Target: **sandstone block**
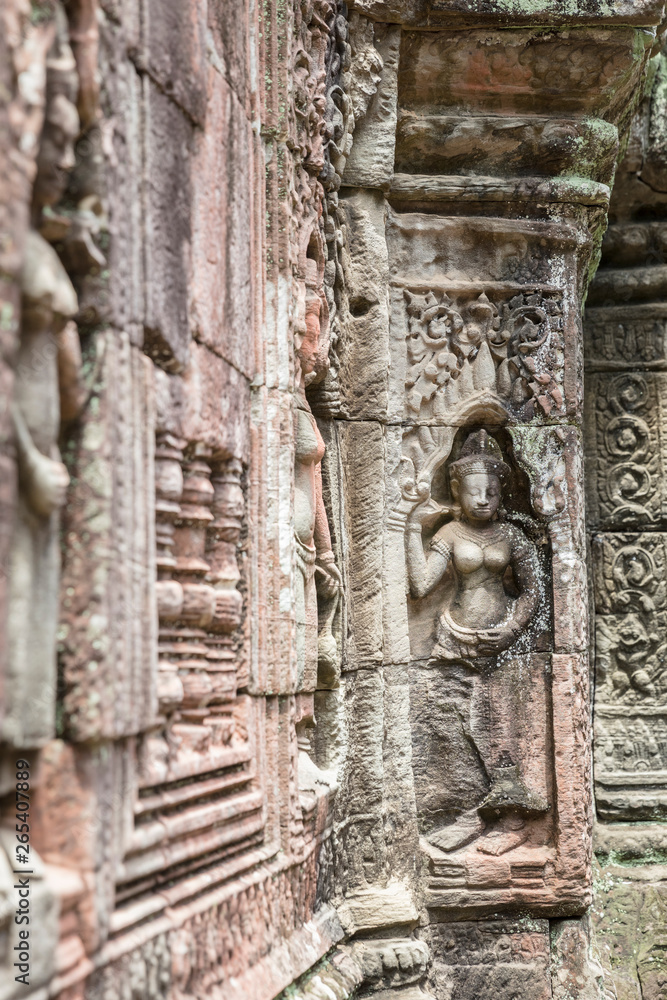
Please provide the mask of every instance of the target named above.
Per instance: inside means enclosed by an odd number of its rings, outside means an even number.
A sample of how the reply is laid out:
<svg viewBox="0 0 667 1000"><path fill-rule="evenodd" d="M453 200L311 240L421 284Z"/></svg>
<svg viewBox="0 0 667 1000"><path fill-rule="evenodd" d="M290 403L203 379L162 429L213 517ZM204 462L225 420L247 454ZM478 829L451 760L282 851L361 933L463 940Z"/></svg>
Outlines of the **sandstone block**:
<svg viewBox="0 0 667 1000"><path fill-rule="evenodd" d="M67 545L61 580L62 608L59 642L64 688L64 726L71 740L114 738L140 731L156 713L156 626L153 458L154 448L154 423L152 366L123 333L110 330L98 336L94 344L97 379L92 391L91 415L65 454L73 479L62 528Z"/></svg>
<svg viewBox="0 0 667 1000"><path fill-rule="evenodd" d="M214 67L208 70L208 128L197 136L192 163L192 283L190 287L190 324L194 336L251 378L256 370L254 334L256 310L255 277L259 268L253 220L258 194L255 171L252 129L238 98L224 77Z"/></svg>
<svg viewBox="0 0 667 1000"><path fill-rule="evenodd" d="M395 25L374 25L374 45L383 61L380 81L376 92L371 98L364 116L355 126L351 151L346 163L344 173L344 185L352 187L387 188L394 170L394 149L396 138L397 75L400 41L400 31Z"/></svg>
<svg viewBox="0 0 667 1000"><path fill-rule="evenodd" d="M435 957L428 984L435 996L449 995L472 1000L494 1000L508 996L517 996L524 1000L547 1000L551 995L549 976L549 926L547 921L539 920L524 924L521 920L496 920L473 923L437 923L429 925L430 948Z"/></svg>
<svg viewBox="0 0 667 1000"><path fill-rule="evenodd" d="M367 889L349 896L338 911L342 926L349 935L373 929L401 925L414 925L417 919L417 913L411 895L400 882L394 881L384 888Z"/></svg>
<svg viewBox="0 0 667 1000"><path fill-rule="evenodd" d="M191 264L191 184L190 179L193 126L184 113L163 94L149 78L143 77L144 122L146 151L145 158L144 238L145 250L145 351L162 367L169 371L181 371L187 364L190 340L189 307Z"/></svg>
<svg viewBox="0 0 667 1000"><path fill-rule="evenodd" d="M145 137L143 133L143 104L142 81L127 53L128 38L126 21L121 27L112 20L103 19L100 31L100 59L104 84L102 99L105 112L111 124L109 142L111 147L105 158L108 194L109 230L108 272L109 276L107 312L108 320L119 329L130 329L143 324L145 311L143 199L143 164Z"/></svg>
<svg viewBox="0 0 667 1000"><path fill-rule="evenodd" d="M235 456L245 461L249 451L249 424L250 392L248 379L236 369L205 346L193 343L191 350L191 362L183 378L183 415L182 426L183 436L188 440L201 442L218 455Z"/></svg>
<svg viewBox="0 0 667 1000"><path fill-rule="evenodd" d="M251 56L250 33L254 27L251 11L252 7L248 0L208 0L207 21L215 48L215 53L220 62L222 72L227 82L246 112L250 112L252 97L258 81L254 79L251 67Z"/></svg>
<svg viewBox="0 0 667 1000"><path fill-rule="evenodd" d="M595 28L583 28L566 44L558 33L545 35L530 29L514 30L509 38L504 32L491 29L470 30L460 34L441 31L405 31L402 37L399 76L399 105L415 111L421 106L462 109L468 112L498 110L525 113L538 107L556 114L589 112L608 115L611 108L617 116L623 109L623 94L631 93L641 72L642 62L630 59L636 36L632 28L621 29L609 37ZM554 89L550 70L555 61L562 68L558 83ZM582 86L582 57L585 61L586 83ZM469 88L464 81L474 78L479 83Z"/></svg>
<svg viewBox="0 0 667 1000"><path fill-rule="evenodd" d="M141 0L143 20L142 45L142 57L150 74L162 91L184 110L199 126L204 126L206 118L206 88L207 76L206 39L206 4L188 0L173 6L154 0Z"/></svg>
<svg viewBox="0 0 667 1000"><path fill-rule="evenodd" d="M384 202L377 192L359 192L347 194L341 201L341 210L346 220L348 238L346 268L347 273L346 288L349 299L349 314L344 319L343 334L339 348L340 360L339 377L343 394L342 404L344 412L352 418L371 419L383 419L386 413L388 352L387 250L384 235Z"/></svg>
<svg viewBox="0 0 667 1000"><path fill-rule="evenodd" d="M383 547L382 530L384 511L383 483L384 479L384 451L382 426L376 423L356 422L338 422L337 429L341 461L347 486L345 520L350 543L343 551L347 566L349 634L345 644L344 655L346 667L379 665L382 659L382 581Z"/></svg>

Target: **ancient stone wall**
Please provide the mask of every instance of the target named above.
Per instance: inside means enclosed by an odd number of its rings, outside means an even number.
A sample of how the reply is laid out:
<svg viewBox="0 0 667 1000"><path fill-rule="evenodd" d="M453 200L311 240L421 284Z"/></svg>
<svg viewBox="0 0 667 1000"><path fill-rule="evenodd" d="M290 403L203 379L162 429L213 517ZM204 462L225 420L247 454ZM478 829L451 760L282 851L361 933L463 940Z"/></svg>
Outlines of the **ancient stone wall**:
<svg viewBox="0 0 667 1000"><path fill-rule="evenodd" d="M0 682L0 1000L134 998L461 1000L599 1000L664 997L665 703L664 236L666 194L664 4L655 0L567 3L443 0L6 0L0 15L0 282Z"/></svg>

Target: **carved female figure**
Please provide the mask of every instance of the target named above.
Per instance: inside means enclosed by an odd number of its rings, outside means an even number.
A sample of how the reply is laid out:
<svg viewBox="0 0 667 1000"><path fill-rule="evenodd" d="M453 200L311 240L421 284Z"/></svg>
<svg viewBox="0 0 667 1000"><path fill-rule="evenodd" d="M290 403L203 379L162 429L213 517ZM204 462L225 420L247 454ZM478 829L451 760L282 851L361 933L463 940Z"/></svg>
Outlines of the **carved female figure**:
<svg viewBox="0 0 667 1000"><path fill-rule="evenodd" d="M333 600L337 595L342 582L332 551L330 532L322 494L321 462L325 451L324 443L305 396L305 386L315 371L319 356L320 313L321 301L317 295L309 293L306 300L305 321L297 346L298 380L296 400L295 455L295 502L294 525L298 565L297 583L297 690L314 691L316 686L318 658L318 611L315 572L318 576L317 586L323 598ZM335 659L335 643L329 621L319 638L319 657L325 661Z"/></svg>
<svg viewBox="0 0 667 1000"><path fill-rule="evenodd" d="M17 747L39 746L52 737L55 723L56 655L55 645L59 597L60 558L58 537L59 511L64 503L69 477L58 450L60 423L75 418L81 403L80 352L77 328L70 321L78 309L77 295L59 256L39 231L45 209L57 204L66 189L69 169L75 164L73 144L80 126L74 101L78 84L73 56L67 38L67 23L63 9L55 7L55 37L46 62L46 105L33 192L32 227L27 235L22 274L22 315L12 404L19 486L9 569L8 639L9 660L5 694L6 707L1 732L3 740Z"/></svg>
<svg viewBox="0 0 667 1000"><path fill-rule="evenodd" d="M421 598L435 589L450 569L454 586L439 615L430 665L441 669L447 696L455 707L452 716L464 719L465 736L474 746L490 783L488 794L474 809L463 811L454 824L432 834L429 840L443 850L454 850L475 837L484 827L483 818L510 812L525 816L546 811L547 805L524 785L502 710L502 684L498 684L498 654L508 650L529 624L537 609L540 592L538 563L534 546L519 528L500 519L502 487L510 473L496 442L484 429L468 436L458 460L450 465L450 482L454 505L444 509L429 499L418 502L408 516L406 527L406 550L409 581L413 597ZM435 532L426 553L423 543L423 529L446 512L454 517ZM514 595L508 588L509 569L512 575Z"/></svg>

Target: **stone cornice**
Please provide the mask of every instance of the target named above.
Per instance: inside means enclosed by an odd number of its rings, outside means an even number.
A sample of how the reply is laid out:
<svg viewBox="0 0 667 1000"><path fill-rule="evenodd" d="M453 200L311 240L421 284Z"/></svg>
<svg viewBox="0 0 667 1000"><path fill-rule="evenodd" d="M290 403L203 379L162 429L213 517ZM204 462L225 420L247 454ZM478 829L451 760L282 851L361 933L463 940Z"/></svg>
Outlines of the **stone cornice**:
<svg viewBox="0 0 667 1000"><path fill-rule="evenodd" d="M512 27L529 26L562 27L573 25L627 25L637 27L654 28L661 24L665 16L665 0L560 0L556 3L551 0L355 0L349 6L374 20L427 28Z"/></svg>

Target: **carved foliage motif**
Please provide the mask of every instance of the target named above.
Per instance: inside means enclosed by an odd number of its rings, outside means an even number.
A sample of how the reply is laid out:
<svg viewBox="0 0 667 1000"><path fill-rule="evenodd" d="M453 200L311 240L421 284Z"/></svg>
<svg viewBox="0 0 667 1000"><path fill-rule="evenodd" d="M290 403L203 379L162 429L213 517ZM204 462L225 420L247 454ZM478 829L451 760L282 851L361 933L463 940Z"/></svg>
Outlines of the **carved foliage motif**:
<svg viewBox="0 0 667 1000"><path fill-rule="evenodd" d="M451 420L459 406L478 393L488 392L500 399L509 410L524 419L539 416L551 417L563 414L564 401L562 386L563 353L562 334L562 307L558 295L539 291L511 293L489 289L452 292L404 292L408 319L407 348L406 406L408 418L437 422Z"/></svg>
<svg viewBox="0 0 667 1000"><path fill-rule="evenodd" d="M661 475L659 403L660 376L628 373L612 377L595 376L589 390L595 399L594 427L589 430L589 445L595 448L593 460L597 473L597 483L591 483L591 508L598 508L600 523L606 526L627 526L651 524L659 520L661 513Z"/></svg>

